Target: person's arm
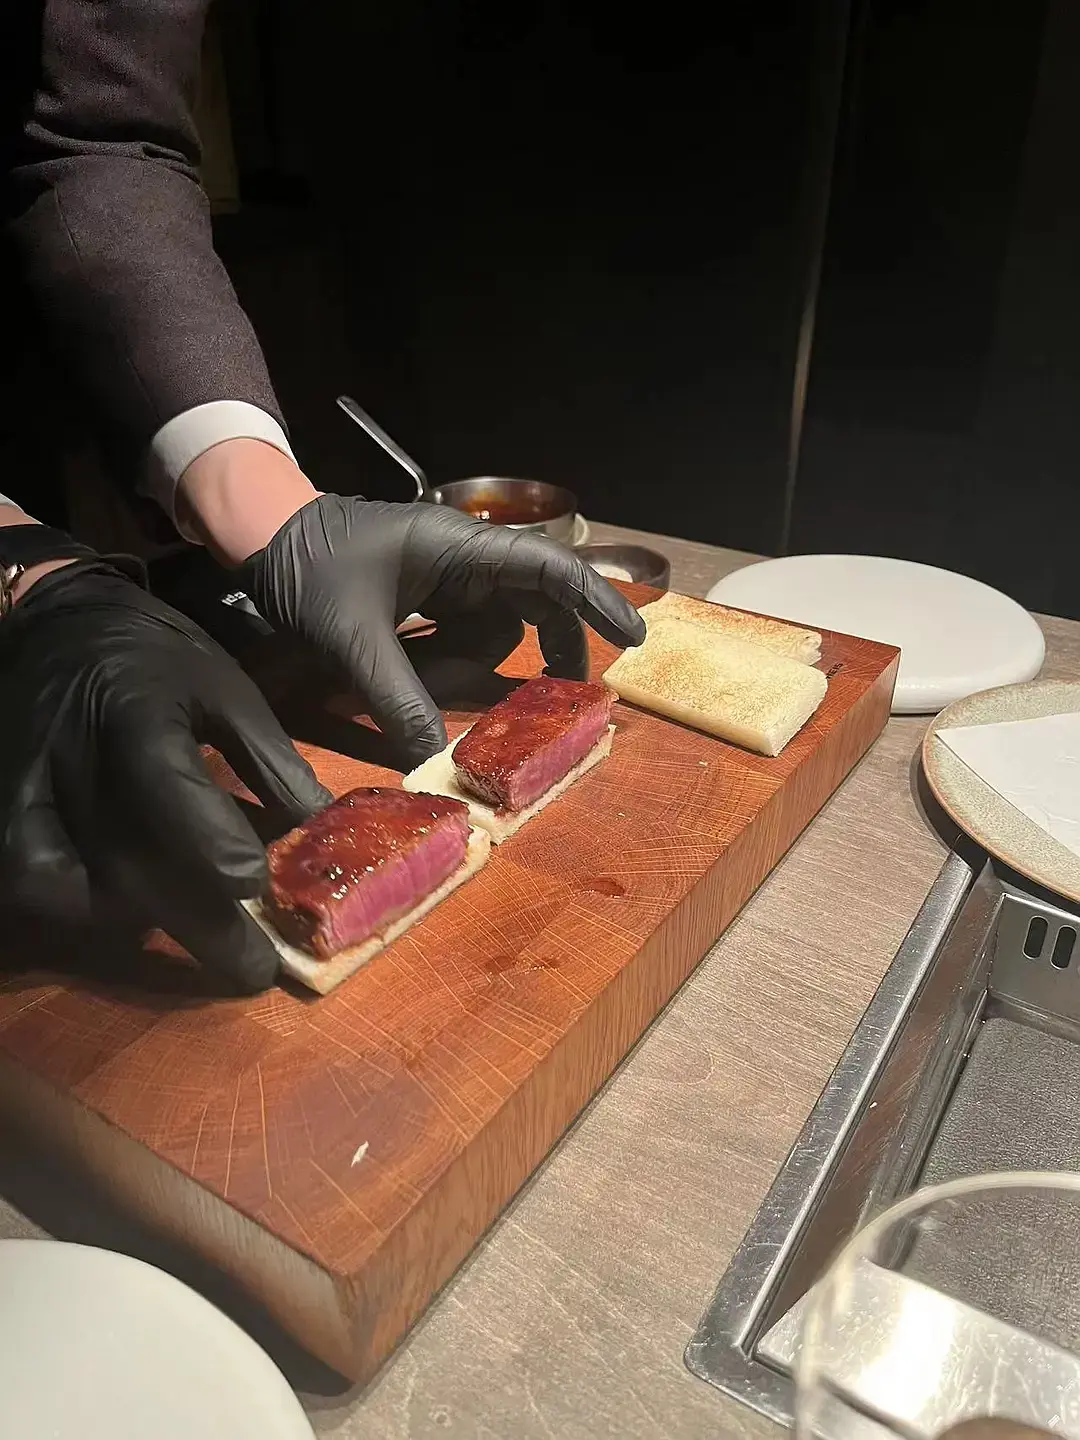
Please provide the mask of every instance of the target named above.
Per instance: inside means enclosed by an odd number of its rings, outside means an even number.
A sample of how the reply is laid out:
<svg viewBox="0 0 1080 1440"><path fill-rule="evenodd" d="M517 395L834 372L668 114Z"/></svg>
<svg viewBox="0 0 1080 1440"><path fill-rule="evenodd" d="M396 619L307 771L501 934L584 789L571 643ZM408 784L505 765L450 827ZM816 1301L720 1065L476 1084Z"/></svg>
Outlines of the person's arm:
<svg viewBox="0 0 1080 1440"><path fill-rule="evenodd" d="M118 474L156 498L175 518L176 483L190 472L194 498L181 503L180 526L190 539L206 539L209 528L199 517L203 502L216 511L239 508L233 493L241 487L254 534L270 535L282 519L282 496L288 491L291 513L315 493L295 467L261 349L212 243L208 202L198 180L199 148L192 117L207 0L45 0L37 72L27 119L15 143L7 174L9 230L33 295L97 420ZM241 559L247 540L226 528L222 559ZM265 470L267 518L258 523Z"/></svg>
<svg viewBox="0 0 1080 1440"><path fill-rule="evenodd" d="M63 567L73 562L67 559L46 561L32 566L27 566L13 588L13 598L17 603L36 581L55 570ZM13 501L0 494L0 527L18 526L40 523L28 515Z"/></svg>
<svg viewBox="0 0 1080 1440"><path fill-rule="evenodd" d="M226 563L245 565L239 576L257 610L273 628L295 636L336 669L393 741L401 759L415 764L446 744L445 723L396 636L397 623L416 612L440 624L439 645L487 655L520 637L522 621L536 624L547 665L557 674L582 676L589 667L583 620L615 644L640 644L645 627L631 605L577 557L540 537L482 524L446 508L319 496L281 447L240 431L189 440L179 432L241 402L277 423L281 421L259 347L212 246L207 203L196 178L197 148L191 115L206 0L46 0L41 77L13 173L18 205L14 228L32 284L56 326L83 388L131 461L150 446L180 487L158 491L186 534L205 541Z"/></svg>

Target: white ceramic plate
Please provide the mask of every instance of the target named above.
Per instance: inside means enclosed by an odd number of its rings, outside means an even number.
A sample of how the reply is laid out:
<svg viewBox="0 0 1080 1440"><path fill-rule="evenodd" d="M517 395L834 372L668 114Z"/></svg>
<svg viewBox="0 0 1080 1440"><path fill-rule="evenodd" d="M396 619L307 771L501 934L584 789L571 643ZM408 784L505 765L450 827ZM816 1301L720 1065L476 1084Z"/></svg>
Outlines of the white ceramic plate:
<svg viewBox="0 0 1080 1440"><path fill-rule="evenodd" d="M724 577L707 595L710 600L899 646L902 652L893 703L893 713L933 714L960 697L998 686L1032 679L1042 666L1045 650L1043 635L1036 621L1016 602L988 586L963 575L909 561L870 556L814 555L786 557L754 564Z"/></svg>
<svg viewBox="0 0 1080 1440"><path fill-rule="evenodd" d="M277 1367L246 1333L199 1295L169 1275L128 1256L93 1248L39 1240L0 1241L0 1436L14 1440L210 1440L313 1440L313 1432L295 1395Z"/></svg>
<svg viewBox="0 0 1080 1440"><path fill-rule="evenodd" d="M1043 681L1003 687L957 701L936 718L924 739L922 757L927 779L934 796L959 827L993 855L1024 876L1072 901L1080 902L1080 859L997 793L937 738L937 731L948 727L988 724L1080 712L1080 683Z"/></svg>

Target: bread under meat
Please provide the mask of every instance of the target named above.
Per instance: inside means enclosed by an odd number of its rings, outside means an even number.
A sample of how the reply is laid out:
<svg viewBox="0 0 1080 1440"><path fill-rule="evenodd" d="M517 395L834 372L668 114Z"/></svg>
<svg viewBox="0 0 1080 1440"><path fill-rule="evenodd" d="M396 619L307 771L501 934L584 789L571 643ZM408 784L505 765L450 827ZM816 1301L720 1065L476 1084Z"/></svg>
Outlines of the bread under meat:
<svg viewBox="0 0 1080 1440"><path fill-rule="evenodd" d="M455 747L468 731L404 778L403 785L406 789L445 796L462 801L468 806L470 824L486 830L495 846L505 841L598 763L610 754L615 728L612 724L592 749L560 780L534 802L521 811L513 812L492 806L472 795L459 782L453 754Z"/></svg>

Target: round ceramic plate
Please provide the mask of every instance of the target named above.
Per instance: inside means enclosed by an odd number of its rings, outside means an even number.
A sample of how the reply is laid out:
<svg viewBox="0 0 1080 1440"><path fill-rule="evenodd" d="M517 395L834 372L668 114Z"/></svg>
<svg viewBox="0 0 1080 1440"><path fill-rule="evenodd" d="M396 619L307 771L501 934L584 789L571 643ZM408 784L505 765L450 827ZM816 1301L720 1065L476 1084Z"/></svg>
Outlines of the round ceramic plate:
<svg viewBox="0 0 1080 1440"><path fill-rule="evenodd" d="M1032 719L1080 712L1080 682L1036 681L993 689L958 700L937 716L924 739L922 757L925 774L935 798L958 825L992 855L1026 877L1073 901L1080 902L1080 859L994 791L959 759L937 736L938 729Z"/></svg>
<svg viewBox="0 0 1080 1440"><path fill-rule="evenodd" d="M78 1437L82 1440L305 1440L313 1440L313 1432L294 1393L277 1367L250 1337L209 1302L166 1273L127 1256L94 1248L41 1240L0 1241L0 1435L7 1437Z"/></svg>

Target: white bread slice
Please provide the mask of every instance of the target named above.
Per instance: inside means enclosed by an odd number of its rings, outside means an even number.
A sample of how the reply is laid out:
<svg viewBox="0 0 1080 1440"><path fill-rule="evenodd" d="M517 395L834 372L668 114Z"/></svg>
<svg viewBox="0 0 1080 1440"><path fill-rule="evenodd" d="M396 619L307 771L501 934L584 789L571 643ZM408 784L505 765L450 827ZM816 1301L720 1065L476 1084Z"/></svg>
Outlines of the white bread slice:
<svg viewBox="0 0 1080 1440"><path fill-rule="evenodd" d="M641 647L624 651L602 678L624 700L767 756L776 756L819 707L828 687L825 673L760 646L676 620L653 622Z"/></svg>
<svg viewBox="0 0 1080 1440"><path fill-rule="evenodd" d="M453 759L453 751L466 732L456 738L448 747L431 758L404 778L403 787L408 790L442 795L465 802L469 806L469 821L489 833L494 844L498 845L515 833L529 820L562 794L578 779L610 753L616 726L610 725L595 746L558 782L530 806L519 812L498 810L467 792L459 783Z"/></svg>
<svg viewBox="0 0 1080 1440"><path fill-rule="evenodd" d="M481 868L490 856L490 836L483 829L471 828L465 860L458 869L408 913L392 923L383 931L354 946L348 947L325 961L283 940L260 900L244 900L240 902L271 941L280 957L284 971L321 995L329 993L406 932Z"/></svg>
<svg viewBox="0 0 1080 1440"><path fill-rule="evenodd" d="M696 625L717 634L723 634L752 643L810 665L815 664L821 656L821 636L818 632L768 617L759 616L669 591L658 600L643 606L639 612L648 626L661 621L679 620Z"/></svg>

